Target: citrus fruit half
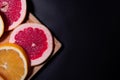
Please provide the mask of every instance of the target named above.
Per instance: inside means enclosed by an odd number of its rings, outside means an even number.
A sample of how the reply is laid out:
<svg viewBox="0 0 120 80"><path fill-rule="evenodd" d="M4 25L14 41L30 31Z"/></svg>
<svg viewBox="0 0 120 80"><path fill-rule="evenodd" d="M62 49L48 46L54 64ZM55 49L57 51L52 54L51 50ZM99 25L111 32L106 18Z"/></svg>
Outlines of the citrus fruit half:
<svg viewBox="0 0 120 80"><path fill-rule="evenodd" d="M3 19L3 20L5 23L5 30L8 31L6 30L11 30L18 26L24 19L26 14L26 0L0 0L0 14L2 15Z"/></svg>
<svg viewBox="0 0 120 80"><path fill-rule="evenodd" d="M0 17L0 37L1 37L4 31L4 25L1 15Z"/></svg>
<svg viewBox="0 0 120 80"><path fill-rule="evenodd" d="M33 23L26 23L22 24L18 27L14 29L10 36L9 42L11 43L15 43L21 46L22 46L29 56L29 57L31 61L31 66L34 66L42 63L49 57L52 52L53 48L53 41L52 36L49 30L44 25Z"/></svg>
<svg viewBox="0 0 120 80"><path fill-rule="evenodd" d="M26 78L28 71L28 59L25 52L22 47L21 47L16 44L8 43L3 43L5 44L0 44L0 75L2 75L5 79L6 80L24 80Z"/></svg>

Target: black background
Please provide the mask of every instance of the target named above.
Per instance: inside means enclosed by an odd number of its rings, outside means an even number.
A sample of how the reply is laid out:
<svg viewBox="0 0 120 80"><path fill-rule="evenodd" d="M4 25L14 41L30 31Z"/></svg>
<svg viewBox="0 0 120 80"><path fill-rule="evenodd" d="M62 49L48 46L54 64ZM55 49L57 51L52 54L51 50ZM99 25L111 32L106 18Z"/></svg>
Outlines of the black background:
<svg viewBox="0 0 120 80"><path fill-rule="evenodd" d="M119 78L119 48L119 41L120 41L119 37L120 31L119 32L120 22L120 9L119 2L115 1L97 0L78 0L80 1L74 0L27 0L28 2L28 11L32 12L37 18L41 21L50 29L54 36L55 36L60 40L62 44L62 48L58 51L57 55L54 56L32 79L33 80L106 80L111 79L115 80Z"/></svg>

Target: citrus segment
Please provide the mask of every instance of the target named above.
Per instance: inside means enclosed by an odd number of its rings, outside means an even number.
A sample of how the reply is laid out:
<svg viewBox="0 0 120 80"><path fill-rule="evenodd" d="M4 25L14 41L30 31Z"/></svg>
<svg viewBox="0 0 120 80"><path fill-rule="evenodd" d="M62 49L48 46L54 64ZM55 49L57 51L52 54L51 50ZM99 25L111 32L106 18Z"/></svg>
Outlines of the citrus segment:
<svg viewBox="0 0 120 80"><path fill-rule="evenodd" d="M4 31L4 25L1 15L0 17L0 37L1 37Z"/></svg>
<svg viewBox="0 0 120 80"><path fill-rule="evenodd" d="M3 19L5 22L5 30L11 30L16 27L22 22L25 17L26 13L26 0L0 0L0 14L2 15Z"/></svg>
<svg viewBox="0 0 120 80"><path fill-rule="evenodd" d="M28 71L28 66L27 57L25 51L19 46L15 44L9 43L4 43L6 44L1 44L0 47L0 74L4 76L7 80L24 80L27 75Z"/></svg>
<svg viewBox="0 0 120 80"><path fill-rule="evenodd" d="M52 52L53 48L53 43L52 36L49 30L44 26L39 24L31 23L27 23L20 25L20 26L13 30L13 32L11 33L9 42L11 43L15 43L23 47L26 51L29 56L29 57L31 60L31 64L32 66L37 65L42 63L49 57Z"/></svg>

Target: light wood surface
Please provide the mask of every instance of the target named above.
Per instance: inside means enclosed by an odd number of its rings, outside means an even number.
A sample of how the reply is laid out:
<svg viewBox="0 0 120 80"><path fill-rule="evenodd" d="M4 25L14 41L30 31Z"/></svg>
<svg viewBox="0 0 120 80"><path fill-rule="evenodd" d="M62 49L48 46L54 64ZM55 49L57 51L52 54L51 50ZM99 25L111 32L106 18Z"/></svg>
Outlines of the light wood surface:
<svg viewBox="0 0 120 80"><path fill-rule="evenodd" d="M29 70L33 70L31 71L32 73L31 72L26 80L29 80L41 69L47 62L48 61L50 60L47 60L46 62L40 65L35 66ZM26 21L24 22L27 23L37 23L43 25L34 15L30 13ZM61 44L54 36L54 49L52 54L51 57L55 55L57 51L61 48ZM12 31L8 32L5 32L3 36L2 37L1 39L0 37L0 44L8 42L9 38L9 36Z"/></svg>
<svg viewBox="0 0 120 80"><path fill-rule="evenodd" d="M61 44L54 36L54 43L55 45L54 50L52 56L54 56L57 51L61 48ZM42 67L48 62L45 63L41 65L35 66L33 70L33 72L29 78L27 79L30 80ZM29 20L26 22L33 22L41 24L41 23L38 19L37 21L37 17L36 19L31 13L29 16Z"/></svg>

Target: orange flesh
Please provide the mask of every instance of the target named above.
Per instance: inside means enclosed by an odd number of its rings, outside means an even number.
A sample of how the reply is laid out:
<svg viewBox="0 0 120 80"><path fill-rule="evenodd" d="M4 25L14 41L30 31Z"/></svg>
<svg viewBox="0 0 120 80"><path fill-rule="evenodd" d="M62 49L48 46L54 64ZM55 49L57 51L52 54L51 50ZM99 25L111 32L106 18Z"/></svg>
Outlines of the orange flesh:
<svg viewBox="0 0 120 80"><path fill-rule="evenodd" d="M22 59L18 56L20 55L16 53L18 52L8 49L10 50L1 50L0 53L0 74L4 76L7 80L20 80L21 79L21 75L25 74L24 73L24 66L23 68L24 65Z"/></svg>

